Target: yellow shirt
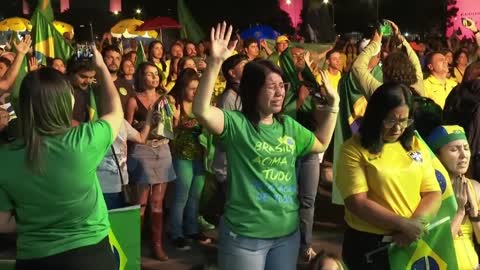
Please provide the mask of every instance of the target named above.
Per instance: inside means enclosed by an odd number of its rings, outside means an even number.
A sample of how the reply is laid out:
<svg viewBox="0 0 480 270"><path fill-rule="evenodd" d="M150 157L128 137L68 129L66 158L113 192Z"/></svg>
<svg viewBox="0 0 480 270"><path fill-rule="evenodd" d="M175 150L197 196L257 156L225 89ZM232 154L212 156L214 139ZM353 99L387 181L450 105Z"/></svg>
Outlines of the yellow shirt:
<svg viewBox="0 0 480 270"><path fill-rule="evenodd" d="M451 79L446 79L445 82L442 82L432 75L431 75L426 79L424 80L425 96L432 99L436 103L443 109L445 104L446 99L451 91L458 83Z"/></svg>
<svg viewBox="0 0 480 270"><path fill-rule="evenodd" d="M413 214L421 200L420 192L428 192L441 191L437 180L432 166L429 149L414 136L411 151L406 151L399 142L385 144L380 154L372 154L361 145L359 136L353 136L342 145L339 159L337 163L335 182L344 200L353 194L366 193L369 198L397 215L408 218ZM345 214L345 221L351 227L359 231L383 235L387 235L391 232L361 219L346 209Z"/></svg>
<svg viewBox="0 0 480 270"><path fill-rule="evenodd" d="M475 269L479 263L479 259L477 254L475 250L473 239L474 233L471 221L467 217L466 220L461 226L461 235L456 235L454 238L454 243L455 251L457 259L458 266L458 270L468 270ZM475 190L470 182L474 180L470 180L466 183L468 183L471 189Z"/></svg>
<svg viewBox="0 0 480 270"><path fill-rule="evenodd" d="M327 68L326 73L328 78L333 87L338 91L338 85L341 78L342 74L341 72L338 72L337 75L331 74ZM316 80L319 84L323 84L321 74L317 74L316 76Z"/></svg>
<svg viewBox="0 0 480 270"><path fill-rule="evenodd" d="M459 69L455 67L454 70L454 77L455 81L459 84L461 83L463 79L463 75L464 75Z"/></svg>

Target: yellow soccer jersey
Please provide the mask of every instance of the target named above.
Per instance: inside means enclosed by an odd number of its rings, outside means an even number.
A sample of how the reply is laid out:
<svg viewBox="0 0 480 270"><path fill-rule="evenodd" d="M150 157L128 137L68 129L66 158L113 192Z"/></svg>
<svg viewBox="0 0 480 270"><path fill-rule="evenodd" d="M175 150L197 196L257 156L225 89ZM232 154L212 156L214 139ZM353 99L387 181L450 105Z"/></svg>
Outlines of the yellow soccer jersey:
<svg viewBox="0 0 480 270"><path fill-rule="evenodd" d="M343 144L337 166L337 173L335 181L344 200L352 195L366 192L369 198L397 215L408 218L414 213L421 199L420 192L427 192L440 191L440 187L436 179L434 170L432 166L429 149L414 136L411 151L406 151L399 142L385 144L381 153L377 154L372 154L362 147L358 136L354 136ZM361 219L346 209L345 214L345 220L350 227L357 230L377 234L390 234L391 232Z"/></svg>

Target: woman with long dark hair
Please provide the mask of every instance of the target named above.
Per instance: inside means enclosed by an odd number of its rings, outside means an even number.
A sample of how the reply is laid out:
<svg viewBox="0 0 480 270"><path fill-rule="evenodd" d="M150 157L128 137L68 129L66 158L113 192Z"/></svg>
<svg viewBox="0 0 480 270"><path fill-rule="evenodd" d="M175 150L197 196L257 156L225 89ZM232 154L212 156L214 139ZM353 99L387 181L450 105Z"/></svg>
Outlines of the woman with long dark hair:
<svg viewBox="0 0 480 270"><path fill-rule="evenodd" d="M173 134L173 119L174 109L165 93L161 93L160 86L162 81L159 68L153 63L149 62L140 64L135 75L135 88L137 92L136 96L129 99L126 120L140 132L146 123L148 112L152 105L157 104L155 110L151 131L145 144L134 144L131 151L128 154L128 168L130 176L130 180L135 183L139 191L139 195L138 202L141 206L141 219L142 227L147 201L150 205L151 217L152 242L154 254L156 258L163 261L168 260L168 256L165 254L163 246L163 228L164 222L163 203L168 183L176 178L172 163L170 149L168 144Z"/></svg>
<svg viewBox="0 0 480 270"><path fill-rule="evenodd" d="M199 77L197 73L194 69L188 68L182 71L171 93L175 98L177 105L174 122L175 130L175 138L171 143L171 147L174 167L177 175L177 179L175 183L175 193L171 207L170 224L169 228L175 247L179 249L189 249L186 238L192 239L204 244L209 243L210 239L203 235L199 229L199 225L197 221L200 198L205 184L205 174L203 161L204 157L204 151L203 147L200 143L199 137L202 132L202 128L193 114L192 109L192 105L199 81Z"/></svg>
<svg viewBox="0 0 480 270"><path fill-rule="evenodd" d="M412 89L402 84L386 83L374 91L369 100L359 134L346 141L341 147L335 182L345 203L345 220L347 224L342 251L344 260L349 269L389 269L388 254L386 250L376 255L371 261L367 261L365 254L385 244L384 236L393 234L393 242L402 247L408 246L423 233L425 223L434 217L441 204L441 193L429 156L429 149L414 134L412 107Z"/></svg>
<svg viewBox="0 0 480 270"><path fill-rule="evenodd" d="M307 154L324 152L330 142L336 121L339 99L338 95L322 72L326 90L326 105L318 105L314 116L319 123L314 133L308 130L291 118L281 114L288 85L283 82L282 73L275 64L267 60L254 61L245 65L239 88L242 105L242 111L225 111L214 107L210 104L215 81L221 68L222 62L232 54L235 44L228 45L233 30L224 23L211 31L211 49L207 68L203 73L193 105L193 111L200 124L214 135L219 135L225 149L228 161L227 170L228 191L225 212L220 224L218 256L219 268L232 270L243 269L258 270L262 269L295 270L300 242L297 189L295 167L296 159Z"/></svg>
<svg viewBox="0 0 480 270"><path fill-rule="evenodd" d="M170 71L170 67L169 63L165 60L165 50L162 42L158 40L154 40L149 44L148 49L148 61L153 63L160 69L161 73L161 77L162 81L165 81Z"/></svg>
<svg viewBox="0 0 480 270"><path fill-rule="evenodd" d="M51 68L45 68L29 73L22 82L19 95L18 118L20 130L20 137L11 143L0 148L0 154L3 158L0 166L2 173L0 177L0 224L16 222L17 232L17 258L16 269L118 269L108 239L110 228L107 210L96 173L97 168L118 132L123 119L123 112L119 96L100 53L93 47L95 65L97 69L101 104L101 120L81 124L76 127L71 127L73 105L75 101L72 94L73 88L63 74Z"/></svg>

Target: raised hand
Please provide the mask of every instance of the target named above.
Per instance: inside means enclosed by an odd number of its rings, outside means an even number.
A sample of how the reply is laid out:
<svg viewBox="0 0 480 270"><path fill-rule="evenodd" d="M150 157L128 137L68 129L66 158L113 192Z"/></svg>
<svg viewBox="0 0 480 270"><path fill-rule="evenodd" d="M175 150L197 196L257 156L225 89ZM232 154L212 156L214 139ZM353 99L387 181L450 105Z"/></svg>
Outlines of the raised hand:
<svg viewBox="0 0 480 270"><path fill-rule="evenodd" d="M326 71L320 71L320 74L322 78L322 81L326 91L325 96L327 100L328 105L333 107L337 107L339 103L340 100L337 89L334 88L331 83L327 76Z"/></svg>
<svg viewBox="0 0 480 270"><path fill-rule="evenodd" d="M17 54L21 54L23 55L27 54L31 46L32 42L31 36L30 35L26 35L24 39L21 41L17 43L14 41L13 43L15 48L17 52Z"/></svg>
<svg viewBox="0 0 480 270"><path fill-rule="evenodd" d="M392 21L388 20L386 20L391 26L394 32L394 35L398 37L401 36L401 33L398 26Z"/></svg>
<svg viewBox="0 0 480 270"><path fill-rule="evenodd" d="M91 43L90 48L93 54L93 62L97 68L101 68L105 66L106 68L106 64L105 64L102 56L95 45L96 44L92 44Z"/></svg>
<svg viewBox="0 0 480 270"><path fill-rule="evenodd" d="M227 29L226 21L221 24L219 23L216 28L216 29L212 27L211 32L211 42L210 55L213 59L223 61L232 55L234 48L236 47L237 41L233 42L229 47L230 38L232 34L232 28L231 24Z"/></svg>
<svg viewBox="0 0 480 270"><path fill-rule="evenodd" d="M29 71L33 71L39 69L39 67L40 67L37 59L35 58L37 57L32 56L28 59Z"/></svg>
<svg viewBox="0 0 480 270"><path fill-rule="evenodd" d="M304 56L305 63L307 64L310 69L310 70L314 70L314 65L313 67L314 61L315 60L311 59L311 55L310 51L306 51L305 55Z"/></svg>

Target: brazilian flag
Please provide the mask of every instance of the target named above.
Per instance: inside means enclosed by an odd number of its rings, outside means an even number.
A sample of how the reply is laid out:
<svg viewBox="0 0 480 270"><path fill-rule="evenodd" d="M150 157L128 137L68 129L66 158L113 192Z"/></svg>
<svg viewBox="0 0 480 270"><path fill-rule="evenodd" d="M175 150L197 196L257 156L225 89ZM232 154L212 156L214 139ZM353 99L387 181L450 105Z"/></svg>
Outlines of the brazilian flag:
<svg viewBox="0 0 480 270"><path fill-rule="evenodd" d="M392 270L403 270L407 269L418 270L424 269L441 270L458 270L454 245L450 227L450 220L452 220L457 210L457 205L451 181L449 177L448 173L440 161L431 150L430 156L437 180L441 189L442 195L442 203L440 208L432 222L430 231L420 240L411 246L404 249L393 246L389 249L390 266ZM417 132L416 135L426 147L428 147Z"/></svg>
<svg viewBox="0 0 480 270"><path fill-rule="evenodd" d="M45 65L47 57L53 58L57 57L60 58L66 62L74 53L74 49L55 28L52 23L53 21L53 14L51 5L49 0L41 0L34 13L31 20L32 26L32 38L35 52L37 58L41 64Z"/></svg>
<svg viewBox="0 0 480 270"><path fill-rule="evenodd" d="M425 270L429 269L434 270L458 270L456 256L453 244L453 240L450 228L450 217L445 217L427 227L427 233L419 240L407 248L400 248L395 245L391 245L389 249L389 254L390 270Z"/></svg>
<svg viewBox="0 0 480 270"><path fill-rule="evenodd" d="M139 270L141 263L140 216L140 210L139 205L135 206L111 210L109 212L109 219L111 226L111 230L109 236L110 244L114 255L117 261L118 270Z"/></svg>

